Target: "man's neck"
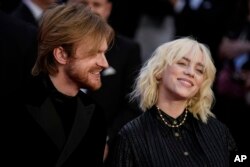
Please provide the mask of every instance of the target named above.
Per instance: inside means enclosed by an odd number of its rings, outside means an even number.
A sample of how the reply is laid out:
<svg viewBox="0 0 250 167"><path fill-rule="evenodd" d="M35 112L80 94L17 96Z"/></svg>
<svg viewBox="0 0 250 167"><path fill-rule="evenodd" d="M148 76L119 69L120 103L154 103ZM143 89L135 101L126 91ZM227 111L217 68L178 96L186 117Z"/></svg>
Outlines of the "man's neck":
<svg viewBox="0 0 250 167"><path fill-rule="evenodd" d="M56 89L63 94L67 95L68 96L76 96L76 94L77 94L79 90L77 86L70 80L65 77L64 75L56 74L55 76L49 75L49 77L53 84Z"/></svg>

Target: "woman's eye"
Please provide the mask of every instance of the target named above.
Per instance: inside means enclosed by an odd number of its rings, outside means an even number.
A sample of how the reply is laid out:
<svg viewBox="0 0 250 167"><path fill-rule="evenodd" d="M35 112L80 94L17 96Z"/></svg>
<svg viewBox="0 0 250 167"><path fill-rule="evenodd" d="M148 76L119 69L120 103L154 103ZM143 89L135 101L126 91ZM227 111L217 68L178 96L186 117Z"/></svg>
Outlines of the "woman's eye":
<svg viewBox="0 0 250 167"><path fill-rule="evenodd" d="M184 62L179 62L176 64L180 65L184 65L183 66L188 64Z"/></svg>
<svg viewBox="0 0 250 167"><path fill-rule="evenodd" d="M201 74L205 73L204 72L204 70L200 69L196 69L197 72Z"/></svg>

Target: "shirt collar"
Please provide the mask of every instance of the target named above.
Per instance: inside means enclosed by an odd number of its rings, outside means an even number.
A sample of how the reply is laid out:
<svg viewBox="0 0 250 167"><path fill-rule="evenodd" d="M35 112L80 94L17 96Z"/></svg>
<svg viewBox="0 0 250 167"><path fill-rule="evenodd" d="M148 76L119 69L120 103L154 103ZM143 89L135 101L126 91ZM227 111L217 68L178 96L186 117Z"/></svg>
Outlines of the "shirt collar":
<svg viewBox="0 0 250 167"><path fill-rule="evenodd" d="M42 8L41 8L36 4L32 1L30 0L23 0L23 2L30 10L33 15L38 22L41 17L43 12Z"/></svg>
<svg viewBox="0 0 250 167"><path fill-rule="evenodd" d="M165 124L162 120L160 116L156 107L157 106L153 106L150 110L151 110L152 115L156 118L160 125L160 128L163 128L163 131L167 132L164 134L169 135L169 133L173 134L172 133L173 128L169 127L166 125ZM192 132L194 131L192 124L192 119L194 119L191 113L188 110L187 117L185 123L181 126L178 128L181 129L186 130ZM183 118L185 114L185 112L183 112L180 116L175 119L168 115L164 113L163 112L163 116L167 121L171 121L171 125L174 120L178 121L179 124L181 120L182 121Z"/></svg>

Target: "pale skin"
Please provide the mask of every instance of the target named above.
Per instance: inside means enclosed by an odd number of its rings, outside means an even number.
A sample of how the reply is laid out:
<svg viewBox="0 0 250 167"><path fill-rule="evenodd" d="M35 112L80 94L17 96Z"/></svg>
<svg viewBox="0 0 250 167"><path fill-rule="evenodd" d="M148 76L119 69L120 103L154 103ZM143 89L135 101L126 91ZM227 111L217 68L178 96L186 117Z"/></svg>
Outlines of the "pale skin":
<svg viewBox="0 0 250 167"><path fill-rule="evenodd" d="M66 95L71 96L75 96L81 88L91 89L92 90L98 90L101 86L101 76L100 74L102 70L108 67L108 63L105 56L105 53L108 47L106 40L102 41L99 49L94 52L90 50L91 44L85 41L81 41L77 46L76 51L74 56L69 57L62 47L58 47L54 49L54 57L57 63L58 69L58 73L55 75L50 75L50 77L57 90Z"/></svg>
<svg viewBox="0 0 250 167"><path fill-rule="evenodd" d="M188 54L181 59L165 68L162 74L158 79L160 83L159 84L159 97L156 105L163 111L171 117L176 118L181 115L184 110L187 106L187 101L195 95L199 90L204 80L204 59L201 51L195 59L192 54Z"/></svg>

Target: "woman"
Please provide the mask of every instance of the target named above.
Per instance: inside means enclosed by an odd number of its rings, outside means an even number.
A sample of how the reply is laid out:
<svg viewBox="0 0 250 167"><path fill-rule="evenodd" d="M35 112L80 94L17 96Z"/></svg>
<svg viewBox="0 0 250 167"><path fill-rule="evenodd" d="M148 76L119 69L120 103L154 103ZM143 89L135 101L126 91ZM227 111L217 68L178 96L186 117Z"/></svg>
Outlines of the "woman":
<svg viewBox="0 0 250 167"><path fill-rule="evenodd" d="M109 166L124 167L157 167L176 166L181 167L185 166L196 167L207 166L220 167L229 166L230 160L229 161L230 152L236 150L234 141L230 133L226 127L216 119L210 109L214 99L213 92L211 88L215 77L216 70L211 58L210 52L206 46L190 38L182 38L164 44L157 48L153 55L144 66L141 70L136 83L135 89L131 94L132 100L139 99L140 108L145 112L140 116L127 124L121 129L117 138L115 147L111 152L108 161Z"/></svg>

